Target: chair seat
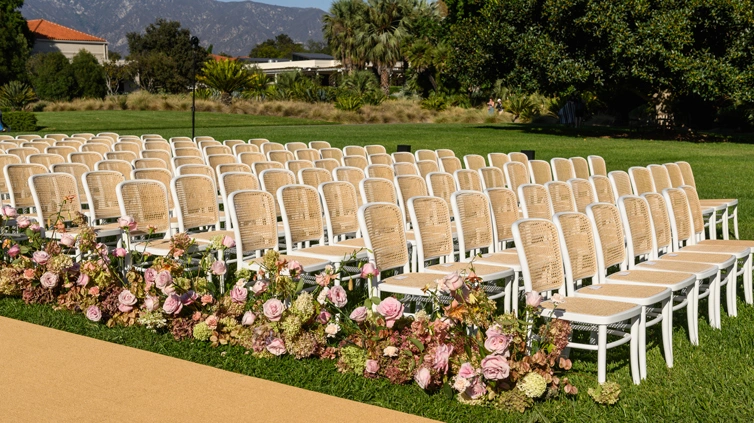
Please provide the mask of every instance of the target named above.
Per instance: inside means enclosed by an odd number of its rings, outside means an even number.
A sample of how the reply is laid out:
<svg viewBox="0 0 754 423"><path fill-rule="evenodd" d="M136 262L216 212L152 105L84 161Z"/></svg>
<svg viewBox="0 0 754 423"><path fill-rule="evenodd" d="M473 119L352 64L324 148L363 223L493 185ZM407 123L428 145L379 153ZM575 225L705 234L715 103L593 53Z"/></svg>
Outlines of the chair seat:
<svg viewBox="0 0 754 423"><path fill-rule="evenodd" d="M501 265L512 269L517 272L521 272L521 267L518 255L514 249L509 252L499 252L488 254L484 254L480 257L474 259L474 263L493 265Z"/></svg>
<svg viewBox="0 0 754 423"><path fill-rule="evenodd" d="M219 231L209 231L205 232L193 233L189 234L190 237L197 241L197 243L202 243L207 244L211 242L215 238L219 236L227 236L233 238L235 233L232 231L225 231L221 230Z"/></svg>
<svg viewBox="0 0 754 423"><path fill-rule="evenodd" d="M323 259L333 262L341 262L345 259L349 259L353 253L359 251L355 256L360 259L367 257L367 251L358 247L342 246L334 246L319 245L295 250L292 252L297 255Z"/></svg>
<svg viewBox="0 0 754 423"><path fill-rule="evenodd" d="M366 248L365 242L364 238L352 238L354 239L349 239L341 241L336 242L334 246L345 246L361 248Z"/></svg>
<svg viewBox="0 0 754 423"><path fill-rule="evenodd" d="M598 324L610 324L620 322L633 317L638 317L641 312L641 306L626 302L579 297L566 297L565 302L559 303L556 308L554 303L550 301L546 301L541 304L541 307L549 310L553 310L553 316L566 320L580 322ZM550 313L544 313L545 316Z"/></svg>
<svg viewBox="0 0 754 423"><path fill-rule="evenodd" d="M139 252L144 251L157 256L164 256L169 254L172 247L171 244L171 240L167 239L157 239L148 241L133 243L131 245L131 249Z"/></svg>
<svg viewBox="0 0 754 423"><path fill-rule="evenodd" d="M580 296L605 300L612 300L623 301L646 306L654 304L670 296L671 292L668 288L655 286L642 286L618 284L597 284L584 287L576 291L576 296Z"/></svg>
<svg viewBox="0 0 754 423"><path fill-rule="evenodd" d="M694 284L697 280L696 275L690 273L674 272L661 272L641 270L629 270L617 272L606 277L606 281L610 283L635 284L640 285L661 286L670 288L675 291Z"/></svg>
<svg viewBox="0 0 754 423"><path fill-rule="evenodd" d="M734 206L738 204L738 199L700 199L700 204L703 208L706 207L715 207L720 205L724 205L728 207Z"/></svg>
<svg viewBox="0 0 754 423"><path fill-rule="evenodd" d="M442 277L435 273L407 273L388 278L383 280L379 283L378 287L381 292L386 292L422 296L427 295L422 291L426 287L431 290L437 289L437 280Z"/></svg>
<svg viewBox="0 0 754 423"><path fill-rule="evenodd" d="M754 250L754 240L722 240L718 239L716 240L704 240L697 243L697 245L729 245L734 246L747 247Z"/></svg>
<svg viewBox="0 0 754 423"><path fill-rule="evenodd" d="M649 260L651 261L642 262L634 267L638 270L673 272L685 272L695 274L698 279L705 279L716 275L718 268L716 265L710 264L678 261L666 260Z"/></svg>
<svg viewBox="0 0 754 423"><path fill-rule="evenodd" d="M514 272L511 268L502 266L480 264L474 263L473 265L476 275L484 281L491 281L498 280L513 276ZM460 272L470 272L471 270L472 264L467 262L455 262L453 263L446 263L429 266L425 268L425 272L439 274L449 274L457 271Z"/></svg>
<svg viewBox="0 0 754 423"><path fill-rule="evenodd" d="M680 252L692 252L720 254L731 254L739 258L744 258L750 255L751 251L748 247L742 246L720 244L716 245L709 245L695 245L687 246L681 249Z"/></svg>
<svg viewBox="0 0 754 423"><path fill-rule="evenodd" d="M674 252L665 254L659 257L659 260L677 261L699 263L714 264L721 268L726 268L732 266L736 259L736 257L728 254L717 254L693 252L687 251L689 252Z"/></svg>
<svg viewBox="0 0 754 423"><path fill-rule="evenodd" d="M281 254L278 260L296 261L300 263L305 273L312 273L323 269L330 264L330 261L317 258L293 255L287 255ZM247 264L252 268L260 268L263 262L263 258L259 257L248 262Z"/></svg>

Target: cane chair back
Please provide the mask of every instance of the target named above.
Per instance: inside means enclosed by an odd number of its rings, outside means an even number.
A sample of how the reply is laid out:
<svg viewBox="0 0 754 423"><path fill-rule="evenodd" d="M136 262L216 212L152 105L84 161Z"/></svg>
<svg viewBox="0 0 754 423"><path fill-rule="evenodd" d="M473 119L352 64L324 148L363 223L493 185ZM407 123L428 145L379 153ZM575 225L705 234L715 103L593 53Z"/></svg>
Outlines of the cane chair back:
<svg viewBox="0 0 754 423"><path fill-rule="evenodd" d="M374 164L393 165L393 160L391 155L384 153L380 153L376 154L368 155L368 160L369 164Z"/></svg>
<svg viewBox="0 0 754 423"><path fill-rule="evenodd" d="M0 194L7 193L8 189L5 178L4 174L2 174L2 170L6 165L11 164L22 164L21 160L18 156L12 155L0 155Z"/></svg>
<svg viewBox="0 0 754 423"><path fill-rule="evenodd" d="M369 178L382 178L390 180L392 182L395 176L395 173L392 166L376 164L367 166L366 171L366 176Z"/></svg>
<svg viewBox="0 0 754 423"><path fill-rule="evenodd" d="M104 158L106 160L122 160L130 163L138 159L140 157L132 152L128 151L115 151L113 152L109 152L105 153Z"/></svg>
<svg viewBox="0 0 754 423"><path fill-rule="evenodd" d="M309 148L320 150L328 148L332 148L330 143L326 141L310 141L309 144Z"/></svg>
<svg viewBox="0 0 754 423"><path fill-rule="evenodd" d="M251 165L252 172L259 177L263 171L273 169L284 170L284 166L281 163L272 161L259 161L261 162L256 162Z"/></svg>
<svg viewBox="0 0 754 423"><path fill-rule="evenodd" d="M251 152L256 153L261 153L259 147L256 145L248 143L244 143L242 144L237 144L232 147L233 154L238 157L243 153L247 153Z"/></svg>
<svg viewBox="0 0 754 423"><path fill-rule="evenodd" d="M158 159L163 161L169 169L172 169L172 165L173 161L169 151L159 150L146 150L142 152L142 157L145 159Z"/></svg>
<svg viewBox="0 0 754 423"><path fill-rule="evenodd" d="M488 153L488 160L491 167L496 167L503 171L504 164L511 161L508 155L504 153Z"/></svg>
<svg viewBox="0 0 754 423"><path fill-rule="evenodd" d="M440 157L440 166L443 171L452 175L453 175L455 171L462 169L461 162L457 157L453 156L454 157Z"/></svg>
<svg viewBox="0 0 754 423"><path fill-rule="evenodd" d="M591 155L587 157L590 173L593 176L607 176L607 172L606 165L604 159L600 156L595 155Z"/></svg>
<svg viewBox="0 0 754 423"><path fill-rule="evenodd" d="M264 143L271 142L267 139L261 138L254 138L248 140L249 143L258 147L260 152L262 151L261 148L261 147Z"/></svg>
<svg viewBox="0 0 754 423"><path fill-rule="evenodd" d="M87 140L95 137L95 134L89 133L77 133L71 135L71 138L83 138L87 139Z"/></svg>
<svg viewBox="0 0 754 423"><path fill-rule="evenodd" d="M205 227L219 229L220 219L219 209L217 201L217 190L214 182L210 177L200 174L180 174L171 180L171 190L178 220L178 230L183 233L193 229Z"/></svg>
<svg viewBox="0 0 754 423"><path fill-rule="evenodd" d="M569 159L571 163L572 167L574 171L574 177L581 179L588 179L590 175L589 166L587 160L582 157L573 157Z"/></svg>
<svg viewBox="0 0 754 423"><path fill-rule="evenodd" d="M661 193L664 189L669 188L673 188L668 171L665 167L661 165L652 164L647 166L647 168L650 172L654 184L655 192Z"/></svg>
<svg viewBox="0 0 754 423"><path fill-rule="evenodd" d="M312 162L322 159L319 151L315 149L303 148L304 149L299 149L295 151L295 156L297 160L306 160Z"/></svg>
<svg viewBox="0 0 754 423"><path fill-rule="evenodd" d="M396 176L395 180L395 184L398 194L398 201L401 208L404 212L404 215L407 223L410 222L407 205L410 198L418 196L427 196L428 192L427 185L424 179L416 175L405 175L403 176Z"/></svg>
<svg viewBox="0 0 754 423"><path fill-rule="evenodd" d="M561 244L567 287L569 295L575 288L574 282L598 276L597 257L596 248L591 221L584 213L562 213L554 216L553 220L556 226Z"/></svg>
<svg viewBox="0 0 754 423"><path fill-rule="evenodd" d="M631 167L628 171L630 178L633 192L637 195L639 195L650 192L658 192L655 188L651 173L646 167Z"/></svg>
<svg viewBox="0 0 754 423"><path fill-rule="evenodd" d="M486 248L490 251L494 251L494 240L489 202L488 197L483 193L467 191L457 191L451 197L451 203L457 231L459 250L463 259L468 251L478 250Z"/></svg>
<svg viewBox="0 0 754 423"><path fill-rule="evenodd" d="M385 202L394 204L398 203L396 191L393 181L383 178L376 177L374 178L367 178L362 180L359 185L363 204L381 202Z"/></svg>
<svg viewBox="0 0 754 423"><path fill-rule="evenodd" d="M653 231L651 215L649 204L645 198L637 196L625 196L618 199L619 211L627 234L631 234L626 238L631 242L627 243L629 267L632 267L635 257L641 255L645 255L650 258L654 257L655 253L655 234ZM660 195L658 194L648 194L651 195Z"/></svg>
<svg viewBox="0 0 754 423"><path fill-rule="evenodd" d="M103 160L103 156L99 153L92 151L88 152L84 152L70 153L67 160L71 163L79 163L85 165L90 170L95 170L96 163Z"/></svg>
<svg viewBox="0 0 754 423"><path fill-rule="evenodd" d="M482 192L483 190L482 182L481 178L476 170L466 169L462 169L454 172L454 179L458 190L466 190Z"/></svg>
<svg viewBox="0 0 754 423"><path fill-rule="evenodd" d="M360 200L357 196L357 192L351 184L347 182L340 182L337 181L324 183L319 186L318 190L322 200L328 236L328 243L333 244L349 235L356 235L359 231L359 227L357 213Z"/></svg>
<svg viewBox="0 0 754 423"><path fill-rule="evenodd" d="M145 151L142 151L142 157L144 157L144 152L147 151L164 151L171 155L172 151L170 145L167 141L146 141L144 144L144 149Z"/></svg>
<svg viewBox="0 0 754 423"><path fill-rule="evenodd" d="M232 151L231 147L224 145L209 145L204 147L203 150L204 156L207 157L213 155L220 154L233 155L233 151Z"/></svg>
<svg viewBox="0 0 754 423"><path fill-rule="evenodd" d="M424 269L424 261L442 257L452 257L454 246L449 213L445 201L437 197L423 196L418 196L410 199L408 203L408 209L417 244L419 269Z"/></svg>
<svg viewBox="0 0 754 423"><path fill-rule="evenodd" d="M101 160L95 164L94 170L107 170L114 171L122 173L127 180L130 179L131 172L133 168L130 162L122 160Z"/></svg>
<svg viewBox="0 0 754 423"><path fill-rule="evenodd" d="M699 240L703 240L705 235L704 228L705 227L702 209L699 197L696 189L687 185L685 185L680 188L684 191L687 199L693 225L693 230L695 234L701 237Z"/></svg>
<svg viewBox="0 0 754 423"><path fill-rule="evenodd" d="M309 146L305 143L301 142L289 142L285 144L285 149L291 152L294 152L301 149L307 149L308 147Z"/></svg>
<svg viewBox="0 0 754 423"><path fill-rule="evenodd" d="M34 164L41 164L45 166L49 170L51 169L52 165L67 162L63 156L56 154L49 154L41 153L39 154L33 154L27 157L27 163Z"/></svg>
<svg viewBox="0 0 754 423"><path fill-rule="evenodd" d="M319 150L322 159L333 159L338 161L339 165L342 165L344 155L342 150L335 148L327 148Z"/></svg>
<svg viewBox="0 0 754 423"><path fill-rule="evenodd" d="M384 146L380 145L367 145L364 147L367 152L367 158L369 155L378 154L385 154L386 150Z"/></svg>
<svg viewBox="0 0 754 423"><path fill-rule="evenodd" d="M429 195L440 198L446 201L449 213L452 213L451 196L455 190L455 182L453 178L450 174L443 172L433 172L428 174L426 178L428 191Z"/></svg>
<svg viewBox="0 0 754 423"><path fill-rule="evenodd" d="M189 137L181 136L177 136L179 137L170 137L168 141L172 144L173 143L179 141L188 142L192 142L193 144L193 140Z"/></svg>
<svg viewBox="0 0 754 423"><path fill-rule="evenodd" d="M506 188L500 187L486 189L485 192L489 200L491 213L491 221L494 232L493 231L495 245L497 250L497 246L504 242L512 241L512 236L511 227L515 221L519 219L519 210L516 199L516 195L510 190Z"/></svg>
<svg viewBox="0 0 754 423"><path fill-rule="evenodd" d="M419 172L415 164L406 162L397 162L393 164L393 168L396 176L405 175L419 175Z"/></svg>
<svg viewBox="0 0 754 423"><path fill-rule="evenodd" d="M267 169L258 174L258 178L262 189L274 195L277 201L277 196L276 194L279 188L287 185L291 185L295 184L295 176L291 171L277 168L275 169ZM280 210L279 205L276 201L276 214L280 217Z"/></svg>
<svg viewBox="0 0 754 423"><path fill-rule="evenodd" d="M251 174L251 169L248 165L240 163L230 163L226 164L221 164L216 167L216 171L219 179L220 175L227 173L232 172L243 172Z"/></svg>
<svg viewBox="0 0 754 423"><path fill-rule="evenodd" d="M464 164L465 168L468 169L477 171L482 168L487 166L485 159L483 156L475 154L472 154L463 156Z"/></svg>
<svg viewBox="0 0 754 423"><path fill-rule="evenodd" d="M437 149L435 151L438 157L438 160L443 158L446 157L455 157L455 153L453 150L447 149Z"/></svg>
<svg viewBox="0 0 754 423"><path fill-rule="evenodd" d="M670 220L672 239L672 249L676 250L681 247L682 242L693 238L695 230L694 221L684 189L676 188L664 190L663 197L665 200ZM703 229L703 219L701 225Z"/></svg>
<svg viewBox="0 0 754 423"><path fill-rule="evenodd" d="M77 152L78 150L71 146L67 146L58 145L49 147L45 148L45 153L50 154L54 154L59 155L65 158L67 158L69 154Z"/></svg>
<svg viewBox="0 0 754 423"><path fill-rule="evenodd" d="M533 183L542 185L553 180L551 168L550 164L546 161L542 160L529 160L529 170L531 177Z"/></svg>
<svg viewBox="0 0 754 423"><path fill-rule="evenodd" d="M38 153L42 153L47 148L51 146L45 141L29 141L25 142L22 142L19 147L20 148L32 148L38 151L36 152Z"/></svg>
<svg viewBox="0 0 754 423"><path fill-rule="evenodd" d="M594 189L590 181L586 179L575 178L568 181L570 185L577 212L585 213L587 205L596 202L595 197Z"/></svg>
<svg viewBox="0 0 754 423"><path fill-rule="evenodd" d="M20 135L17 135L16 138L17 140L21 140L30 141L36 139L41 138L41 136L37 134L24 134Z"/></svg>
<svg viewBox="0 0 754 423"><path fill-rule="evenodd" d="M246 145L247 143L246 141L239 139L229 139L223 141L223 145L224 145L230 148L233 154L235 155L235 151L233 150L236 145Z"/></svg>
<svg viewBox="0 0 754 423"><path fill-rule="evenodd" d="M436 160L419 160L416 164L417 170L418 168L419 175L425 178L430 173L439 171L439 167ZM423 150L426 151L432 151L430 150Z"/></svg>
<svg viewBox="0 0 754 423"><path fill-rule="evenodd" d="M46 151L51 148L70 148L76 151L80 151L81 146L84 145L84 142L77 140L66 140L62 141L57 141L53 146L49 147L44 151ZM70 151L65 154L66 157L70 152Z"/></svg>
<svg viewBox="0 0 754 423"><path fill-rule="evenodd" d="M46 173L30 176L28 182L36 211L37 218L40 224L48 228L59 220L66 222L72 221L81 210L80 198L78 191L78 185L72 175L61 173Z"/></svg>
<svg viewBox="0 0 754 423"><path fill-rule="evenodd" d="M179 149L183 149L186 148L201 151L193 141L189 140L175 140L177 141L172 141L170 142L171 148L175 156L175 151Z"/></svg>
<svg viewBox="0 0 754 423"><path fill-rule="evenodd" d="M173 168L177 170L180 166L187 165L206 165L204 159L197 157L175 157L171 159Z"/></svg>
<svg viewBox="0 0 754 423"><path fill-rule="evenodd" d="M593 225L594 236L598 238L597 244L601 247L601 254L598 253L598 269L607 269L612 266L619 265L624 269L627 257L626 255L625 240L622 223L618 209L614 204L600 203L594 203L587 207L587 214Z"/></svg>
<svg viewBox="0 0 754 423"><path fill-rule="evenodd" d="M321 183L333 181L333 177L331 172L326 169L318 168L304 168L299 170L297 175L299 183L317 188Z"/></svg>
<svg viewBox="0 0 754 423"><path fill-rule="evenodd" d="M577 208L573 192L571 187L567 182L554 181L544 185L549 195L552 209L552 214L564 212L576 212Z"/></svg>
<svg viewBox="0 0 754 423"><path fill-rule="evenodd" d="M597 202L615 203L616 199L614 195L612 185L609 178L605 176L599 175L590 176L590 181L593 187L594 191L595 198Z"/></svg>
<svg viewBox="0 0 754 423"><path fill-rule="evenodd" d="M415 152L415 156L417 163L421 161L433 161L437 164L438 157L436 152L432 150L424 149L420 149Z"/></svg>
<svg viewBox="0 0 754 423"><path fill-rule="evenodd" d="M218 154L214 155L206 156L206 162L213 170L217 171L218 166L223 165L229 165L233 164L233 165L237 164L236 157L230 154Z"/></svg>
<svg viewBox="0 0 754 423"><path fill-rule="evenodd" d="M550 161L552 167L553 173L553 180L558 181L565 182L575 177L575 174L573 166L570 160L563 158L552 158Z"/></svg>
<svg viewBox="0 0 754 423"><path fill-rule="evenodd" d="M14 155L20 158L22 162L26 162L29 156L35 154L40 154L40 150L36 148L30 147L19 147L17 148L12 148L7 150L6 153L9 154Z"/></svg>
<svg viewBox="0 0 754 423"><path fill-rule="evenodd" d="M198 143L208 141L212 141L217 142L214 137L210 136L195 136L193 140L194 142Z"/></svg>
<svg viewBox="0 0 754 423"><path fill-rule="evenodd" d="M259 182L256 176L248 172L228 172L219 176L219 189L224 202L227 206L229 197L235 192L246 190L259 190L260 188Z"/></svg>
<svg viewBox="0 0 754 423"><path fill-rule="evenodd" d="M496 167L484 167L478 170L481 178L482 184L483 189L500 188L505 188L505 178L502 170Z"/></svg>
<svg viewBox="0 0 754 423"><path fill-rule="evenodd" d="M86 141L86 142L82 147L86 146L101 145L105 145L108 149L108 151L111 151L113 146L115 142L112 138L106 137L95 137ZM83 148L82 151L86 151ZM103 154L105 153L100 153Z"/></svg>
<svg viewBox="0 0 754 423"><path fill-rule="evenodd" d="M113 145L113 152L130 152L134 154L137 158L141 158L141 152L143 148L141 143L121 141Z"/></svg>
<svg viewBox="0 0 754 423"><path fill-rule="evenodd" d="M343 157L342 161L345 166L352 167L356 167L360 169L365 170L369 164L368 159L364 157L359 155L352 155L350 156L348 155Z"/></svg>
<svg viewBox="0 0 754 423"><path fill-rule="evenodd" d="M650 215L654 232L654 237L657 250L663 250L670 251L672 242L671 224L666 201L662 194L654 193L647 193L641 196L646 200L650 210Z"/></svg>
<svg viewBox="0 0 754 423"><path fill-rule="evenodd" d="M663 165L665 166L667 172L671 183L671 187L678 188L684 185L683 175L682 175L680 167L675 163L667 163Z"/></svg>
<svg viewBox="0 0 754 423"><path fill-rule="evenodd" d="M415 155L409 152L394 152L391 156L393 160L394 163L408 163L415 164L416 160Z"/></svg>
<svg viewBox="0 0 754 423"><path fill-rule="evenodd" d="M512 161L504 164L504 173L508 186L514 193L518 194L518 188L520 185L529 183L529 177L526 165L520 162Z"/></svg>
<svg viewBox="0 0 754 423"><path fill-rule="evenodd" d="M346 146L343 148L343 152L344 156L361 156L365 158L366 159L368 155L367 156L367 152L365 148L361 146L352 145L350 146Z"/></svg>
<svg viewBox="0 0 754 423"><path fill-rule="evenodd" d="M521 206L522 213L524 218L535 218L550 219L553 213L550 197L549 193L545 186L533 184L523 184L518 187L518 196Z"/></svg>
<svg viewBox="0 0 754 423"><path fill-rule="evenodd" d="M618 198L619 198L625 195L632 195L634 194L631 182L631 179L627 172L623 171L613 171L608 173L608 177L611 183L612 189L615 197L612 203L616 205Z"/></svg>
<svg viewBox="0 0 754 423"><path fill-rule="evenodd" d="M112 132L101 132L96 135L97 138L106 137L112 139L113 141L117 141L119 137L119 134Z"/></svg>
<svg viewBox="0 0 754 423"><path fill-rule="evenodd" d="M68 135L64 134L46 134L44 138L51 139L58 141L68 138Z"/></svg>
<svg viewBox="0 0 754 423"><path fill-rule="evenodd" d="M88 214L90 219L94 221L101 219L116 218L121 216L116 190L117 186L125 180L125 176L116 171L92 171L84 174L82 178L87 202L89 206Z"/></svg>
<svg viewBox="0 0 754 423"><path fill-rule="evenodd" d="M144 169L153 168L169 170L168 164L164 160L155 158L143 158L141 159L137 159L133 161L133 167L136 169Z"/></svg>
<svg viewBox="0 0 754 423"><path fill-rule="evenodd" d="M203 158L202 151L197 148L175 148L173 156L176 157L194 157Z"/></svg>
<svg viewBox="0 0 754 423"><path fill-rule="evenodd" d="M285 150L272 150L267 153L268 160L278 162L284 165L288 161L295 160L295 156L291 151Z"/></svg>
<svg viewBox="0 0 754 423"><path fill-rule="evenodd" d="M396 204L380 203L370 203L360 208L358 212L360 226L366 240L366 245L370 246L370 258L373 258L377 267L382 270L400 269L407 270L409 262L409 258L404 227L402 223L404 219L401 209Z"/></svg>
<svg viewBox="0 0 754 423"><path fill-rule="evenodd" d="M312 187L304 185L284 185L277 192L277 198L286 234L286 249L289 254L295 249L297 244L315 241L322 243L324 239L323 213L319 193Z"/></svg>
<svg viewBox="0 0 754 423"><path fill-rule="evenodd" d="M291 171L296 175L298 175L299 170L307 168L315 168L313 162L305 160L291 160L285 163L285 168Z"/></svg>
<svg viewBox="0 0 754 423"><path fill-rule="evenodd" d="M255 163L262 162L266 162L267 160L265 155L260 152L243 152L238 155L238 161L249 166L253 169Z"/></svg>
<svg viewBox="0 0 754 423"><path fill-rule="evenodd" d="M357 195L357 200L359 203L359 207L361 204L361 195L359 189L359 184L361 180L365 179L365 175L362 169L354 167L339 167L333 170L334 181L342 181L350 183L356 191Z"/></svg>
<svg viewBox="0 0 754 423"><path fill-rule="evenodd" d="M15 208L26 208L34 206L34 202L29 184L29 177L42 174L49 172L45 166L37 164L6 164L3 169L4 176L10 199L10 205Z"/></svg>
<svg viewBox="0 0 754 423"><path fill-rule="evenodd" d="M688 185L696 188L695 180L691 166L688 162L682 161L676 162L680 170L683 180L684 185Z"/></svg>
<svg viewBox="0 0 754 423"><path fill-rule="evenodd" d="M161 182L166 188L170 187L173 176L169 170L156 168L152 168L150 169L134 169L131 173L131 180L152 180ZM174 207L172 195L168 195L168 204L171 211Z"/></svg>
<svg viewBox="0 0 754 423"><path fill-rule="evenodd" d="M321 168L327 170L332 173L337 167L341 167L342 165L340 161L333 159L330 158L318 160L314 162L316 168Z"/></svg>
<svg viewBox="0 0 754 423"><path fill-rule="evenodd" d="M275 210L275 199L269 192L254 190L240 190L229 195L229 213L232 220L232 226L235 234L236 248L240 257L254 253L260 256L262 251L270 249L278 250L278 233Z"/></svg>

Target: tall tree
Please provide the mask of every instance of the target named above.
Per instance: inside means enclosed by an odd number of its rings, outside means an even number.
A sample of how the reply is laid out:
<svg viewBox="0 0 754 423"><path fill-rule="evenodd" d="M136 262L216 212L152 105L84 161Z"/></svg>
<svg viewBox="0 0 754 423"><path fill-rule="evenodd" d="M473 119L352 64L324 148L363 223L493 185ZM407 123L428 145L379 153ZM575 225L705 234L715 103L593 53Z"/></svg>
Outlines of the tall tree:
<svg viewBox="0 0 754 423"><path fill-rule="evenodd" d="M293 52L304 52L308 50L301 43L297 43L286 34L279 34L273 39L268 39L261 43L256 45L249 53L249 57L268 58L284 58L291 59Z"/></svg>
<svg viewBox="0 0 754 423"><path fill-rule="evenodd" d="M363 67L364 62L359 53L356 38L366 14L367 7L363 0L336 0L331 6L329 14L323 17L323 32L325 37L328 41L333 53L341 62L348 73L350 73L355 69L359 69Z"/></svg>
<svg viewBox="0 0 754 423"><path fill-rule="evenodd" d="M194 69L197 73L209 56L205 48L198 47L195 52L190 42L191 34L189 30L181 27L180 22L158 19L155 23L149 25L143 34L133 32L127 34L130 55L129 57L135 64L136 71L141 80L143 73L149 79L149 83L140 83L144 89L157 90L164 90L170 92L185 92L189 90L193 79L192 70L192 63L195 54L196 65Z"/></svg>
<svg viewBox="0 0 754 423"><path fill-rule="evenodd" d="M21 14L20 9L23 5L23 0L2 0L0 3L0 86L4 85L8 82L14 80L27 80L26 75L26 63L29 57L33 41L32 37L25 20Z"/></svg>
<svg viewBox="0 0 754 423"><path fill-rule="evenodd" d="M67 58L60 52L49 52L51 53L37 54L31 57L28 62L29 76L35 91L40 99L44 100L61 101L65 101L69 100L76 95L78 89L71 64Z"/></svg>
<svg viewBox="0 0 754 423"><path fill-rule="evenodd" d="M92 98L103 98L107 92L104 68L92 54L86 50L82 50L73 57L71 64L74 77L78 88L77 93L77 97Z"/></svg>
<svg viewBox="0 0 754 423"><path fill-rule="evenodd" d="M225 59L226 60L210 60L205 63L202 69L202 74L199 76L198 81L208 86L221 92L221 101L225 104L230 104L232 100L232 93L239 91L243 91L251 85L253 77L243 64L237 61Z"/></svg>

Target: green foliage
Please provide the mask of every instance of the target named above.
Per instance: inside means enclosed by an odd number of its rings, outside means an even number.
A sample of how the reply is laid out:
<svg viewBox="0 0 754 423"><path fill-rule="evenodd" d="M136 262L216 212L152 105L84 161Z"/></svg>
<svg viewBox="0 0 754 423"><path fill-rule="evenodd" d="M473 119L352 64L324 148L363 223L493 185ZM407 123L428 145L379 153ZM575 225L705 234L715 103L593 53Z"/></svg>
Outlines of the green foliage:
<svg viewBox="0 0 754 423"><path fill-rule="evenodd" d="M421 106L422 108L439 112L445 110L448 106L447 102L444 96L433 91L427 98L421 101Z"/></svg>
<svg viewBox="0 0 754 423"><path fill-rule="evenodd" d="M335 108L345 111L358 111L364 104L364 103L361 97L350 93L346 93L337 97L334 104Z"/></svg>
<svg viewBox="0 0 754 423"><path fill-rule="evenodd" d="M25 110L30 104L36 100L36 96L32 88L28 85L19 81L12 81L0 87L0 108L15 111Z"/></svg>
<svg viewBox="0 0 754 423"><path fill-rule="evenodd" d="M280 58L291 59L293 52L304 52L308 51L303 44L294 42L288 34L279 34L273 39L268 39L263 42L258 44L250 51L249 56L259 58Z"/></svg>
<svg viewBox="0 0 754 423"><path fill-rule="evenodd" d="M60 52L49 52L51 53L37 54L31 57L28 63L29 77L36 93L40 99L55 101L66 101L74 97L78 90L72 65L66 57Z"/></svg>
<svg viewBox="0 0 754 423"><path fill-rule="evenodd" d="M139 77L141 88L153 93L158 92L181 93L189 91L193 80L192 63L196 62L194 70L198 72L209 56L205 48L199 47L194 49L190 42L191 34L189 30L182 28L180 22L157 19L155 23L149 25L146 29L144 34L134 32L126 34L130 53L129 58L133 63L135 75Z"/></svg>
<svg viewBox="0 0 754 423"><path fill-rule="evenodd" d="M221 94L221 101L225 104L230 104L233 92L241 92L249 88L252 82L252 73L240 62L233 60L210 60L205 63L198 81L220 92Z"/></svg>
<svg viewBox="0 0 754 423"><path fill-rule="evenodd" d="M295 100L313 103L318 102L326 102L333 101L335 97L335 92L329 87L321 86L311 78L299 72L286 72L277 75L277 81L268 94L270 98L278 100Z"/></svg>
<svg viewBox="0 0 754 423"><path fill-rule="evenodd" d="M0 2L0 85L3 85L11 81L16 80L26 81L26 63L29 57L33 41L32 37L27 25L26 20L22 15L20 10L23 4L23 0L4 0Z"/></svg>
<svg viewBox="0 0 754 423"><path fill-rule="evenodd" d="M18 111L3 113L3 123L13 131L20 132L36 131L38 129L36 116L32 112Z"/></svg>
<svg viewBox="0 0 754 423"><path fill-rule="evenodd" d="M118 62L121 58L117 52L109 52L109 60L102 64L103 68L104 78L107 94L111 96L116 94L121 91L123 83L128 80L133 72L133 66L130 62L122 63Z"/></svg>
<svg viewBox="0 0 754 423"><path fill-rule="evenodd" d="M105 72L103 67L91 53L85 50L82 50L73 57L71 64L74 76L78 89L76 95L77 97L92 98L103 98L107 92L107 87L105 79Z"/></svg>
<svg viewBox="0 0 754 423"><path fill-rule="evenodd" d="M350 75L344 76L339 85L339 88L349 91L357 95L362 96L380 89L379 82L377 78L373 72L366 70L353 71Z"/></svg>

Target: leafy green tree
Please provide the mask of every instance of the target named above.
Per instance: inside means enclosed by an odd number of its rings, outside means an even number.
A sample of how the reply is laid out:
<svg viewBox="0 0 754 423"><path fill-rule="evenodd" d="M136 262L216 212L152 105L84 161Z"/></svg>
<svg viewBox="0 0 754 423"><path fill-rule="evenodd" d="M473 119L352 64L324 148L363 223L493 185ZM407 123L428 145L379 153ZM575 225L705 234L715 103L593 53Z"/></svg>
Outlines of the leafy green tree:
<svg viewBox="0 0 754 423"><path fill-rule="evenodd" d="M105 80L105 72L103 67L91 53L85 50L82 50L73 57L71 64L78 89L77 96L87 98L103 98L107 92L107 86Z"/></svg>
<svg viewBox="0 0 754 423"><path fill-rule="evenodd" d="M133 68L130 62L121 62L121 56L116 52L110 52L108 58L109 60L103 63L104 78L107 95L111 96L117 94L121 88L122 84L130 78L133 72Z"/></svg>
<svg viewBox="0 0 754 423"><path fill-rule="evenodd" d="M26 63L29 57L33 41L32 37L25 20L20 11L23 4L23 0L2 0L0 3L0 85L3 85L13 80L27 80L26 73Z"/></svg>
<svg viewBox="0 0 754 423"><path fill-rule="evenodd" d="M130 53L129 58L134 64L134 70L139 78L147 78L148 82L139 82L142 88L155 92L161 90L176 93L189 91L193 82L192 62L195 58L196 63L194 71L198 72L209 56L205 48L199 47L194 49L190 42L191 34L189 30L181 27L180 22L159 19L147 27L144 34L132 32L126 35Z"/></svg>
<svg viewBox="0 0 754 423"><path fill-rule="evenodd" d="M293 52L307 52L306 48L301 43L297 43L286 34L279 34L273 39L268 39L263 42L258 44L250 51L249 57L268 58L284 58L291 59Z"/></svg>
<svg viewBox="0 0 754 423"><path fill-rule="evenodd" d="M251 84L252 80L252 76L242 63L234 60L224 60L210 60L204 63L202 73L197 80L211 88L218 90L221 94L221 101L225 104L230 104L234 92L246 90Z"/></svg>
<svg viewBox="0 0 754 423"><path fill-rule="evenodd" d="M37 54L31 57L28 62L29 77L36 93L40 99L56 101L68 101L77 94L78 89L72 66L68 59L61 52L49 52L51 53Z"/></svg>
<svg viewBox="0 0 754 423"><path fill-rule="evenodd" d="M30 104L36 100L36 96L32 88L28 85L19 81L12 81L0 87L0 108L4 109L8 109L12 111L19 111L26 110L29 104Z"/></svg>

